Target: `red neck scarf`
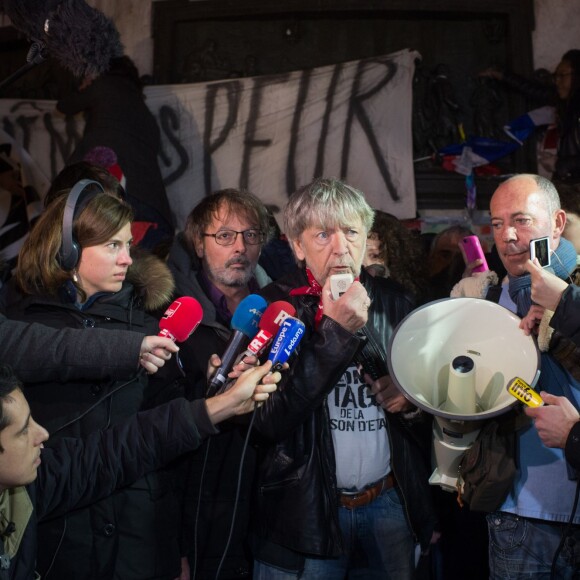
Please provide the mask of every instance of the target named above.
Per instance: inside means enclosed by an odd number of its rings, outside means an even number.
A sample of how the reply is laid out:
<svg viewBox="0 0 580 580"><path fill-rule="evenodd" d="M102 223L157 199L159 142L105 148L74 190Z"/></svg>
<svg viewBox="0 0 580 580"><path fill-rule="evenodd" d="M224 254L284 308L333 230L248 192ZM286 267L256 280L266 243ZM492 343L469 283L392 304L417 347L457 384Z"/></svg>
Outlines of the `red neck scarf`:
<svg viewBox="0 0 580 580"><path fill-rule="evenodd" d="M290 296L307 295L316 296L320 298L322 292L322 288L311 272L309 268L306 268L306 274L308 279L309 285L296 288L290 291ZM321 299L319 301L314 323L316 329L323 315L323 305Z"/></svg>
<svg viewBox="0 0 580 580"><path fill-rule="evenodd" d="M318 281L314 277L309 268L306 268L306 274L308 279L309 285L296 288L290 291L290 296L309 295L319 297L319 301L314 323L316 329L323 315L323 304L320 298L322 292L322 288ZM359 280L358 276L355 281Z"/></svg>

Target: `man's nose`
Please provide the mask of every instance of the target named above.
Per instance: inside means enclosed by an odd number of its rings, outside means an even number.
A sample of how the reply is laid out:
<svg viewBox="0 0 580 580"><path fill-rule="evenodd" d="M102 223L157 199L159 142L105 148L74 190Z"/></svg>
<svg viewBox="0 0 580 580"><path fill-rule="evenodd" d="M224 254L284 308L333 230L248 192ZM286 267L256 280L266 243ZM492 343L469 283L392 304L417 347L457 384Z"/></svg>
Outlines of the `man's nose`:
<svg viewBox="0 0 580 580"><path fill-rule="evenodd" d="M237 252L244 253L246 250L246 243L243 234L238 232L234 241L233 247Z"/></svg>
<svg viewBox="0 0 580 580"><path fill-rule="evenodd" d="M502 240L505 242L511 242L516 240L517 238L517 231L515 227L513 226L505 226L502 232Z"/></svg>
<svg viewBox="0 0 580 580"><path fill-rule="evenodd" d="M35 429L35 435L36 445L39 445L48 439L49 435L48 431L45 428L34 421L31 422L33 422L33 426Z"/></svg>
<svg viewBox="0 0 580 580"><path fill-rule="evenodd" d="M346 236L343 232L337 232L332 235L332 249L334 254L342 255L348 253L348 248Z"/></svg>

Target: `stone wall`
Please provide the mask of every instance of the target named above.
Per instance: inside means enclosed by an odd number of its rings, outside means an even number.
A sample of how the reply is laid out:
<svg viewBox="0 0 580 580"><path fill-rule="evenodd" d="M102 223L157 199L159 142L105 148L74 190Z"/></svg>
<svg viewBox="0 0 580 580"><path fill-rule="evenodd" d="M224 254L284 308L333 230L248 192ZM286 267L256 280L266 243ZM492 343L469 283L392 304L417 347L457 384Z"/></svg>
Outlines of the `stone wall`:
<svg viewBox="0 0 580 580"><path fill-rule="evenodd" d="M542 67L553 70L559 61L561 55L570 48L580 48L580 0L534 0L536 24L536 29L533 34L534 68ZM115 21L121 33L122 39L128 53L135 61L143 74L152 73L153 43L151 36L152 1L148 0L88 0L89 4L101 10Z"/></svg>

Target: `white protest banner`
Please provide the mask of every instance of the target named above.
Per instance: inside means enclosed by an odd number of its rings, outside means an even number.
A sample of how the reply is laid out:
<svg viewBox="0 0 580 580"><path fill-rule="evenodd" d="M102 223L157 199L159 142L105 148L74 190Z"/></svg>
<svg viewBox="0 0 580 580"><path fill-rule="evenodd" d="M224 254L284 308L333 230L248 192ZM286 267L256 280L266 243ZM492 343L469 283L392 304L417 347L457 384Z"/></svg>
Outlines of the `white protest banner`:
<svg viewBox="0 0 580 580"><path fill-rule="evenodd" d="M408 49L394 54L289 73L195 84L152 86L146 88L147 104L157 118L162 134L163 153L159 161L177 228L181 228L189 211L202 197L215 190L227 187L243 188L253 192L276 211L283 207L289 193L317 176L338 177L364 192L371 206L394 214L401 219L415 217L416 207L412 155L411 111L412 103L412 83L417 53ZM82 135L83 123L82 116L67 119L56 113L54 101L31 101L0 99L0 116L4 128L30 155L47 179L51 179L62 167Z"/></svg>

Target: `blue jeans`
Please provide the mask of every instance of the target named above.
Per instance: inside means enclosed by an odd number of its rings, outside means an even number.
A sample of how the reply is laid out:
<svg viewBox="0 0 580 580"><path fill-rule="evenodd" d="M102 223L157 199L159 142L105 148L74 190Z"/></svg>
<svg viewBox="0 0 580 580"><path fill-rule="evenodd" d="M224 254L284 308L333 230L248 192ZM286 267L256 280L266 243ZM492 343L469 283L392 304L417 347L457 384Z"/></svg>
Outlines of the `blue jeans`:
<svg viewBox="0 0 580 580"><path fill-rule="evenodd" d="M490 575L491 580L549 579L553 558L560 543L565 524L531 519L504 512L496 512L488 515ZM556 577L560 580L580 579L580 528L575 525L565 542L557 560Z"/></svg>
<svg viewBox="0 0 580 580"><path fill-rule="evenodd" d="M303 571L292 571L279 569L255 560L253 580L331 580L347 578L352 579L411 580L414 569L414 540L405 518L404 511L396 489L392 488L385 491L370 504L350 510L343 507L339 507L339 519L344 547L344 554L337 558L306 558Z"/></svg>

